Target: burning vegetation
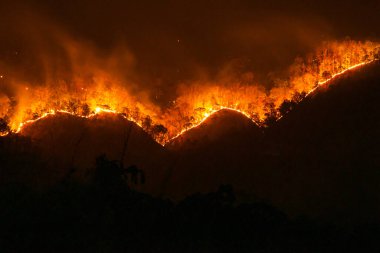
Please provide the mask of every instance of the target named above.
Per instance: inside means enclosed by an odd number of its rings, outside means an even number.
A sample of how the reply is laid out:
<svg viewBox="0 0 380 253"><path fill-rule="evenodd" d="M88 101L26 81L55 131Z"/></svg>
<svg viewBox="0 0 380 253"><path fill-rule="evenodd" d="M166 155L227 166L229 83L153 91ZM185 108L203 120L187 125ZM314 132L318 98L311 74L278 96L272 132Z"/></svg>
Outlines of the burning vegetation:
<svg viewBox="0 0 380 253"><path fill-rule="evenodd" d="M63 78L58 74L46 79L46 83L36 86L13 78L9 80L2 75L0 80L1 86L12 87L12 92L3 92L0 96L0 132L2 136L12 132L21 132L24 126L46 117L59 113L64 113L84 117L93 117L101 113L113 113L122 115L127 119L139 125L159 143L164 144L188 130L199 125L212 114L223 109L228 109L240 112L261 126L266 126L277 120L290 110L294 104L299 102L305 97L312 93L319 87L327 84L333 78L346 72L377 60L379 60L380 44L372 42L358 42L350 40L340 42L336 41L325 43L314 52L303 58L297 58L289 68L287 78L279 78L274 81L274 86L269 90L254 81L252 77L244 78L245 82L239 81L225 84L214 81L185 85L180 88L178 97L165 109L150 102L147 95L134 92L123 79L117 79L121 67L126 61L116 61L112 58L100 60L96 58L96 54L83 54L73 41L65 50L69 52L70 62L76 62L71 68L70 78ZM58 67L55 71L62 69Z"/></svg>

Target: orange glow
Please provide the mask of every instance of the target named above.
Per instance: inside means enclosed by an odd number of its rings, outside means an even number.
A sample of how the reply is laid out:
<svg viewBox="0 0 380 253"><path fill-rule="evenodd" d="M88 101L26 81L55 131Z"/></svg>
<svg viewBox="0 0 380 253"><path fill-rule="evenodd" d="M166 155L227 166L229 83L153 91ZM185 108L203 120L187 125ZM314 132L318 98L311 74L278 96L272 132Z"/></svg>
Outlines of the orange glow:
<svg viewBox="0 0 380 253"><path fill-rule="evenodd" d="M307 96L308 96L314 92L319 88L327 84L334 79L344 74L349 71L354 70L361 67L371 63L375 61L376 60L369 60L371 61L362 62L354 65L338 73L332 75L331 78L329 78L323 81L320 82L319 81L317 86L309 91L306 95Z"/></svg>
<svg viewBox="0 0 380 253"><path fill-rule="evenodd" d="M242 114L253 121L254 123L258 125L258 123L253 120L250 115L246 113L246 112L231 108L223 107L219 108L221 109L215 110L210 111L212 112L206 113L205 113L203 118L197 123L186 128L184 128L176 135L169 140L171 141L176 139L186 132L190 130L199 126L208 119L214 114L222 110L228 110L237 112Z"/></svg>
<svg viewBox="0 0 380 253"><path fill-rule="evenodd" d="M101 113L117 114L139 125L159 143L163 145L180 136L187 131L199 126L212 115L223 109L233 110L246 116L259 126L264 126L267 118L271 116L279 119L283 116L278 111L284 101L293 101L298 102L316 91L319 87L328 85L330 81L346 73L378 60L380 52L380 44L371 42L342 41L344 42L327 42L313 53L304 58L297 58L295 62L289 69L289 74L287 78L277 80L273 88L268 91L250 78L248 84L237 81L225 84L214 81L203 83L195 83L179 89L179 95L169 108L164 110L150 102L145 94L133 94L125 88L124 82L116 78L114 71L90 65L91 71L85 71L81 68L77 69L78 73L69 84L55 80L46 85L37 87L22 83L15 87L20 87L13 99L17 102L12 106L9 98L0 94L0 119L7 119L11 132L22 133L24 127L47 117L60 113L86 118L91 118ZM91 78L84 77L81 72L90 73ZM74 55L78 54L74 47L70 49ZM0 135L4 136L9 132L4 130Z"/></svg>

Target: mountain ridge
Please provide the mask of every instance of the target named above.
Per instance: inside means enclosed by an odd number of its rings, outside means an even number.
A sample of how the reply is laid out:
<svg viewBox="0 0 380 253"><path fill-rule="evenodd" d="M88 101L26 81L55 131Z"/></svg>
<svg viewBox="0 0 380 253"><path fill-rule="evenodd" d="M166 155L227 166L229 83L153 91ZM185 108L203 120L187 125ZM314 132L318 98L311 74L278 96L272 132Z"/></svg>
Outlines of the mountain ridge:
<svg viewBox="0 0 380 253"><path fill-rule="evenodd" d="M131 142L126 155L126 165L134 163L147 173L147 186L141 186L144 191L177 199L198 191L203 192L213 191L221 184L232 184L240 198L256 198L268 200L291 214L305 213L320 217L340 214L342 219L375 219L380 208L377 201L380 190L377 185L380 149L380 123L378 119L380 105L377 97L380 92L380 63L374 63L369 66L341 76L330 85L322 87L302 101L273 126L263 129L255 125L251 120L236 112L223 110L213 115L198 127L192 129L165 147L160 146L138 126L133 126ZM109 159L120 159L124 135L131 124L115 115L105 114L93 119L73 119L72 115L62 118L69 124L60 124L60 119L44 119L27 127L25 131L34 131L34 144L38 136L46 141L40 143L39 149L52 152L58 147L45 144L51 139L59 143L60 138L67 143L68 150L76 145L82 130L91 125L77 149L78 156L83 156L83 150L96 150L85 155L87 160L82 167L87 167L102 150L95 147L100 146L106 150L114 150L109 155ZM49 129L60 132L53 136L41 126L45 125ZM71 160L72 151L60 159L66 162ZM54 177L56 181L67 173L64 171ZM361 205L367 210L357 210ZM54 156L51 160L60 163ZM78 166L78 161L74 161L74 165Z"/></svg>

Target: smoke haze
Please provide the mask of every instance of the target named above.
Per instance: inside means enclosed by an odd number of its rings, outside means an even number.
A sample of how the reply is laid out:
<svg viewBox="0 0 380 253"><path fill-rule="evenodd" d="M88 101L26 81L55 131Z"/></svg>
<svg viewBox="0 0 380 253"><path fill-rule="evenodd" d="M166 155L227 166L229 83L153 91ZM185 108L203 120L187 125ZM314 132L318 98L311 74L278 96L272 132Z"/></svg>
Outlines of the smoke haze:
<svg viewBox="0 0 380 253"><path fill-rule="evenodd" d="M128 80L126 85L134 89L149 91L149 95L162 105L175 97L177 84L202 79L218 79L227 70L238 78L244 73L251 72L260 84L269 85L268 76L285 68L298 56L310 51L323 41L333 39L339 39L349 36L354 39L375 39L379 36L378 31L368 30L379 22L377 16L380 6L378 1L367 1L365 6L357 3L322 1L268 1L257 3L250 1L133 1L46 1L7 1L2 5L1 26L0 24L2 70L8 77L33 82L43 83L48 78L55 78L57 73L72 75L75 69L72 64L83 66L90 62L94 66L94 60L104 62L105 70L114 72Z"/></svg>

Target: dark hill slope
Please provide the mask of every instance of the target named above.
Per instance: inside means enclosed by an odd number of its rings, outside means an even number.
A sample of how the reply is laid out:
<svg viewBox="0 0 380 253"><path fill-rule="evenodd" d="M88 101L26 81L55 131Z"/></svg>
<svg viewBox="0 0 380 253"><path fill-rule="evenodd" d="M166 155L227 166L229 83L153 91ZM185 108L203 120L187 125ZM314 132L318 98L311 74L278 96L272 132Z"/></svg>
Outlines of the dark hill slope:
<svg viewBox="0 0 380 253"><path fill-rule="evenodd" d="M125 153L123 161L125 166L135 165L146 172L147 182L140 190L147 190L150 192L158 192L157 188L162 180L163 172L167 164L170 159L168 153L137 125L117 115L107 114L102 114L90 119L80 118L64 114L59 115L48 117L24 128L21 134L30 137L39 148L46 164L49 168L53 168L55 172L55 181L60 180L65 177L71 168L76 168L73 174L75 178L85 178L91 175L91 170L95 165L95 158L100 155L105 154L109 160L121 160L124 148L125 148Z"/></svg>
<svg viewBox="0 0 380 253"><path fill-rule="evenodd" d="M243 115L227 109L213 115L200 126L189 131L163 148L155 142L137 126L117 116L104 114L89 120L63 115L47 118L25 128L22 134L32 137L33 142L20 138L8 137L0 140L0 148L11 146L10 151L0 153L1 164L11 169L10 157L15 160L16 167L22 168L22 173L1 169L2 174L9 178L15 174L18 181L23 175L43 181L48 177L53 183L63 179L67 174L70 167L80 168L74 173L77 178L86 178L87 169L93 167L95 156L105 153L111 159L120 159L126 134L131 130L125 158L125 164L135 164L147 173L147 183L142 190L177 198L198 191L213 191L221 184L233 184L239 198L256 196L257 198L269 200L275 205L293 214L306 214L331 218L335 220L379 220L380 206L380 112L380 65L376 63L361 69L347 74L335 80L329 88L323 88L302 102L270 128L264 130L259 128ZM40 169L35 173L26 169L29 162ZM39 156L43 157L43 163L39 161Z"/></svg>
<svg viewBox="0 0 380 253"><path fill-rule="evenodd" d="M174 150L182 149L183 150L197 149L203 145L211 145L217 142L225 141L227 145L239 145L245 142L250 143L254 137L255 140L261 133L261 132L255 123L244 115L235 111L227 109L220 110L212 115L199 126L192 129L186 132L166 145L167 148ZM226 137L230 136L230 138Z"/></svg>
<svg viewBox="0 0 380 253"><path fill-rule="evenodd" d="M37 188L46 186L50 178L54 177L54 173L49 170L40 155L41 153L39 148L32 142L30 138L18 135L10 135L0 138L0 185L19 185L32 186Z"/></svg>
<svg viewBox="0 0 380 253"><path fill-rule="evenodd" d="M208 191L215 188L222 183L231 183L241 197L252 196L268 200L292 214L305 214L339 220L379 220L378 214L380 210L380 117L380 65L376 63L358 70L350 72L333 81L329 87L319 89L316 93L306 99L278 122L264 132L243 116L230 111L221 112L216 114L199 127L191 130L167 146L176 152L177 156L166 184L168 191L180 195L187 194L196 191Z"/></svg>
<svg viewBox="0 0 380 253"><path fill-rule="evenodd" d="M262 133L260 128L249 119L243 115L237 112L229 110L222 110L213 115L199 126L187 132L167 145L167 148L175 152L176 158L172 167L172 172L168 175L167 184L167 189L172 189L178 197L197 191L204 192L214 190L221 184L233 184L238 191L243 190L247 190L247 186L251 186L250 177L252 170L249 168L253 161L256 161L262 139Z"/></svg>
<svg viewBox="0 0 380 253"><path fill-rule="evenodd" d="M375 63L369 66L343 76L335 81L329 88L322 88L306 99L271 128L267 129L265 141L268 145L268 150L279 155L280 170L283 171L283 194L279 200L290 209L323 215L330 215L334 214L340 218L379 219L380 207L380 90L380 63ZM299 203L304 203L301 207Z"/></svg>

